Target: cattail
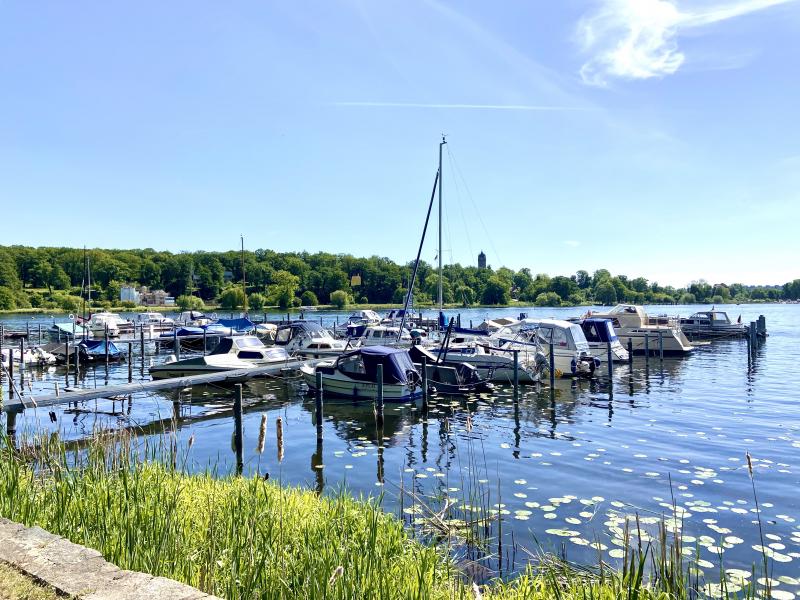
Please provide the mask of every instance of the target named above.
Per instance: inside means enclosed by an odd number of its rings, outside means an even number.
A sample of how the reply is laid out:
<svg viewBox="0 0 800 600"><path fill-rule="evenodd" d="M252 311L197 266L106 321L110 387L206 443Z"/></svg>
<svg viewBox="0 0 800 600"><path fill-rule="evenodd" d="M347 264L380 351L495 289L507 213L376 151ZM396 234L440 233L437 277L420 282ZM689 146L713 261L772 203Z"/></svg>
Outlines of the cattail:
<svg viewBox="0 0 800 600"><path fill-rule="evenodd" d="M750 477L752 478L753 476L753 470L751 457L749 453L750 452L746 452L746 460Z"/></svg>
<svg viewBox="0 0 800 600"><path fill-rule="evenodd" d="M266 432L267 424L267 414L263 412L261 419L259 434L257 450L258 454L262 454L264 450Z"/></svg>
<svg viewBox="0 0 800 600"><path fill-rule="evenodd" d="M339 578L341 578L343 574L343 566L340 565L335 568L328 582L330 586L333 586Z"/></svg>
<svg viewBox="0 0 800 600"><path fill-rule="evenodd" d="M474 600L482 600L482 595L479 587L473 580L471 589Z"/></svg>
<svg viewBox="0 0 800 600"><path fill-rule="evenodd" d="M277 449L278 459L280 463L283 459L284 455L283 432L282 420L279 416L276 420L276 427Z"/></svg>
<svg viewBox="0 0 800 600"><path fill-rule="evenodd" d="M188 442L188 449L191 449L194 444L195 440L195 436L193 432L189 437Z"/></svg>

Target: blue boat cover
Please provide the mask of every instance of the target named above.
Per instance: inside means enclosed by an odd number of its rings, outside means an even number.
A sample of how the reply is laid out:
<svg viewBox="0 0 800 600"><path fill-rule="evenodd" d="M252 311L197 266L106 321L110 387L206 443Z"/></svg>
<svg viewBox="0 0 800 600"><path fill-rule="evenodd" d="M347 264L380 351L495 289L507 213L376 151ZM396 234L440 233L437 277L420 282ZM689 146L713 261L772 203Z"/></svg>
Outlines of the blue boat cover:
<svg viewBox="0 0 800 600"><path fill-rule="evenodd" d="M173 338L175 334L179 337L184 336L192 336L197 335L202 336L204 331L203 327L194 327L189 326L185 327L181 327L176 330L175 333L171 332L167 332L160 334L159 338Z"/></svg>
<svg viewBox="0 0 800 600"><path fill-rule="evenodd" d="M219 319L215 324L221 325L230 328L239 333L247 333L253 331L255 327L255 324L247 318L238 318L236 319Z"/></svg>
<svg viewBox="0 0 800 600"><path fill-rule="evenodd" d="M455 333L471 335L478 336L489 336L490 332L485 330L473 329L467 328L453 327L451 332Z"/></svg>
<svg viewBox="0 0 800 600"><path fill-rule="evenodd" d="M581 323L581 327L588 342L600 342L604 343L617 341L617 336L613 332L610 319L600 318L586 318Z"/></svg>
<svg viewBox="0 0 800 600"><path fill-rule="evenodd" d="M383 383L388 384L409 384L407 373L416 371L410 356L408 350L400 348L394 348L383 346L368 346L355 351L361 354L365 369L365 380L375 382L377 377L377 365L383 365Z"/></svg>
<svg viewBox="0 0 800 600"><path fill-rule="evenodd" d="M106 347L105 349L106 342L103 340L82 340L79 345L83 347L87 355L94 356L105 356L106 352ZM118 347L113 342L109 341L108 344L108 352L109 356L116 356L122 353Z"/></svg>

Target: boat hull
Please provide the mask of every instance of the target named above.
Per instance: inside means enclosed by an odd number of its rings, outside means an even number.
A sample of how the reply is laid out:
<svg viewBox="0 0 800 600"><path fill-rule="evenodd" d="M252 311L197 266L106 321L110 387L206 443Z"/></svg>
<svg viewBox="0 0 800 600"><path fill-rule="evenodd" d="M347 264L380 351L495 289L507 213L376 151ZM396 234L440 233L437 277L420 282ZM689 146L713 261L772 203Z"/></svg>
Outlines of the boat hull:
<svg viewBox="0 0 800 600"><path fill-rule="evenodd" d="M377 397L378 383L353 380L338 373L330 374L322 373L322 392L326 395L359 399L367 401L374 401ZM385 402L402 402L422 397L422 386L413 386L402 384L383 384L383 397ZM316 391L316 371L313 367L303 366L300 371L305 382L312 391Z"/></svg>

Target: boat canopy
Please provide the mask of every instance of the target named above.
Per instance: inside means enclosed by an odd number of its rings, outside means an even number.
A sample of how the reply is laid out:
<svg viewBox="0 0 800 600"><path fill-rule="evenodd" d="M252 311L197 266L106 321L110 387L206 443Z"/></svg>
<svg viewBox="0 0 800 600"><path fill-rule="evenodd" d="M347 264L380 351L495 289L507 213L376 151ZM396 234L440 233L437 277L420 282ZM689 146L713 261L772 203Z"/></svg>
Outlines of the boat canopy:
<svg viewBox="0 0 800 600"><path fill-rule="evenodd" d="M601 343L614 342L618 340L610 319L600 318L588 318L583 320L581 326L587 341L590 342Z"/></svg>
<svg viewBox="0 0 800 600"><path fill-rule="evenodd" d="M247 318L239 318L235 319L220 319L213 324L221 325L239 333L244 333L252 331L255 327L255 324Z"/></svg>
<svg viewBox="0 0 800 600"><path fill-rule="evenodd" d="M106 352L106 342L103 340L90 340L86 339L81 341L78 345L83 347L87 355L92 356L105 356ZM108 341L108 352L109 356L119 356L122 352L113 342Z"/></svg>
<svg viewBox="0 0 800 600"><path fill-rule="evenodd" d="M408 384L408 372L416 372L408 350L383 346L368 346L340 356L337 360L337 366L350 377L372 382L376 381L378 364L383 366L383 383L388 384Z"/></svg>
<svg viewBox="0 0 800 600"><path fill-rule="evenodd" d="M329 332L318 323L311 321L295 321L289 324L279 326L276 334L275 345L285 345L291 340L302 335L306 335L311 338L330 338Z"/></svg>

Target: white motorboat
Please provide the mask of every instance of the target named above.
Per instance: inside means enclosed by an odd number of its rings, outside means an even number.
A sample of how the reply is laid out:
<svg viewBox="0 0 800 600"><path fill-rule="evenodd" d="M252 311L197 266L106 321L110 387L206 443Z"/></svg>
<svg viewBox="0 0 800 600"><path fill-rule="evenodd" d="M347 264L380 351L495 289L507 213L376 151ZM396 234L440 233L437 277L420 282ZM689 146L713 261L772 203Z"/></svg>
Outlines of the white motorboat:
<svg viewBox="0 0 800 600"><path fill-rule="evenodd" d="M108 332L109 337L115 337L119 335L121 329L125 329L130 326L129 322L122 318L119 314L108 312L99 312L91 315L87 325L95 338L103 337Z"/></svg>
<svg viewBox="0 0 800 600"><path fill-rule="evenodd" d="M157 312L145 312L141 313L137 313L135 319L135 325L150 328L154 331L171 330L175 325L175 320L165 316L161 313Z"/></svg>
<svg viewBox="0 0 800 600"><path fill-rule="evenodd" d="M383 366L383 397L385 401L404 401L422 397L421 377L414 366L408 350L383 346L371 346L357 349L341 355L337 359L323 362L314 367L303 365L300 370L305 382L312 390L316 390L316 379L318 372L321 376L323 394L327 395L374 400L377 396L378 385L377 380L378 364Z"/></svg>
<svg viewBox="0 0 800 600"><path fill-rule="evenodd" d="M30 366L43 366L56 364L56 356L53 354L39 347L25 348L21 358L18 350L13 350L13 358L15 363L20 363ZM0 360L3 366L9 368L9 359L13 349L9 348L3 348L0 352Z"/></svg>
<svg viewBox="0 0 800 600"><path fill-rule="evenodd" d="M179 324L191 327L199 327L210 324L217 317L214 315L208 316L199 311L191 310L189 311L184 311L179 314L174 321Z"/></svg>
<svg viewBox="0 0 800 600"><path fill-rule="evenodd" d="M177 360L174 355L170 355L165 363L150 368L150 373L153 379L180 377L223 371L243 369L251 369L272 364L279 364L287 361L289 356L284 348L278 347L266 347L256 336L237 336L222 338L213 352L205 356Z"/></svg>
<svg viewBox="0 0 800 600"><path fill-rule="evenodd" d="M275 335L274 344L285 349L288 354L305 357L318 358L329 356L337 356L353 346L345 341L335 339L329 331L317 323L310 321L295 321L278 327Z"/></svg>
<svg viewBox="0 0 800 600"><path fill-rule="evenodd" d="M400 327L385 325L376 325L378 326L367 327L362 337L358 340L361 346L386 345L393 346L400 345L408 347L411 344L412 338L410 331L404 328L400 335Z"/></svg>
<svg viewBox="0 0 800 600"><path fill-rule="evenodd" d="M601 363L607 363L609 343L611 348L611 358L612 362L626 362L629 358L629 354L620 342L612 323L610 319L589 317L587 318L570 318L569 321L574 323L581 327L589 346L590 351L593 357L599 359Z"/></svg>
<svg viewBox="0 0 800 600"><path fill-rule="evenodd" d="M559 319L541 319L526 318L491 335L508 349L526 343L537 343L549 363L551 345L556 374L562 376L591 376L600 362L591 355L589 345L582 330L578 325Z"/></svg>
<svg viewBox="0 0 800 600"><path fill-rule="evenodd" d="M672 318L662 317L651 319L640 305L620 304L605 312L593 312L587 313L586 317L606 318L611 320L618 337L623 346L627 348L630 340L632 351L636 354L640 354L649 349L650 353L658 353L662 347L664 354L677 355L683 355L692 351L694 347L681 330L677 320Z"/></svg>
<svg viewBox="0 0 800 600"><path fill-rule="evenodd" d="M429 345L425 349L446 361L463 362L473 366L478 369L480 376L493 382L514 383L514 350L518 350L518 382L523 383L534 383L540 381L542 369L546 366L545 358L535 343L527 344L518 344L514 347L508 347L487 335L475 336L456 335L452 337L444 350Z"/></svg>

